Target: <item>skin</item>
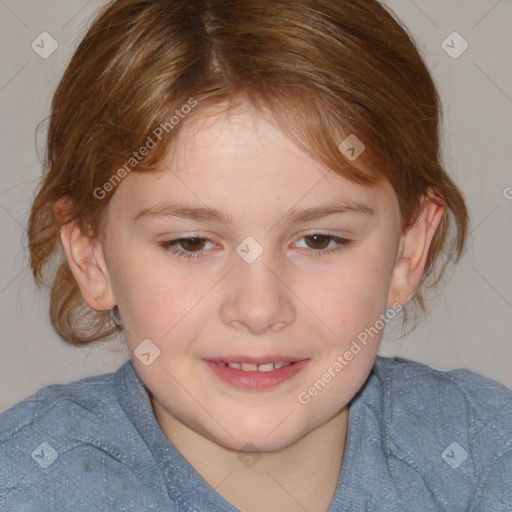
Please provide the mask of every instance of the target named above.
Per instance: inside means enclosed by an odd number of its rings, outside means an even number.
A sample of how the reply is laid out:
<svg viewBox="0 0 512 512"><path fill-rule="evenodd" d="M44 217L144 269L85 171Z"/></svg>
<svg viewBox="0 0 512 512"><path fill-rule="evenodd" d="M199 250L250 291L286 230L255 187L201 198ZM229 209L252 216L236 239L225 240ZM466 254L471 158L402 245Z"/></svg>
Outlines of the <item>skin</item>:
<svg viewBox="0 0 512 512"><path fill-rule="evenodd" d="M69 263L86 303L95 310L106 310L118 305L136 373L153 394L152 407L162 431L194 468L222 496L242 511L326 511L334 494L342 464L347 429L348 403L365 381L374 362L382 330L306 406L297 400L298 393L307 390L350 346L359 333L374 325L387 306L405 305L413 296L421 280L430 243L443 215L443 209L424 197L420 219L405 233L400 233L400 216L396 194L387 182L373 188L359 186L321 166L300 150L276 128L246 107L228 115L209 116L213 122L194 131L187 127L177 152L163 161L161 174L132 173L119 185L107 208L107 238L92 245L73 221L62 228L61 238ZM292 379L268 391L240 390L220 381L204 363L203 358L234 355L280 354L310 359L306 367ZM222 209L232 216L231 223L163 216L132 219L140 210L171 201L181 201L196 206ZM292 225L285 217L290 211L321 206L335 201L361 202L375 210L374 216L348 212ZM160 242L194 236L208 237L212 242L178 245L175 250L202 252L203 259L186 259L163 249ZM246 263L235 250L248 235L254 238L264 251L253 263ZM147 367L132 354L142 340L150 338L161 354ZM263 456L250 468L236 455L250 441ZM316 232L353 240L347 247L339 246L331 239L304 237Z"/></svg>

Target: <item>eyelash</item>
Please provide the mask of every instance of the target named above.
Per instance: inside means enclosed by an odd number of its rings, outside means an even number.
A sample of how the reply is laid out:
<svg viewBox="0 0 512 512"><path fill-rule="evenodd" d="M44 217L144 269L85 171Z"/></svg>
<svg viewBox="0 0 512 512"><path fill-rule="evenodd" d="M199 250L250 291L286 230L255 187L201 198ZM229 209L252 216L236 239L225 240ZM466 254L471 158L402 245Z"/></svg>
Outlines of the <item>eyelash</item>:
<svg viewBox="0 0 512 512"><path fill-rule="evenodd" d="M212 242L208 238L197 236L192 237L185 237L163 242L159 244L165 251L186 259L194 259L198 260L204 257L202 251L185 251L180 249L176 249L176 245L183 241L192 240ZM347 248L352 244L353 240L350 240L333 235L324 233L312 233L302 236L299 240L307 237L320 236L328 238L330 242L335 241L337 246L333 249L326 250L324 249L311 249L312 253L309 257L321 257L327 254L334 253Z"/></svg>

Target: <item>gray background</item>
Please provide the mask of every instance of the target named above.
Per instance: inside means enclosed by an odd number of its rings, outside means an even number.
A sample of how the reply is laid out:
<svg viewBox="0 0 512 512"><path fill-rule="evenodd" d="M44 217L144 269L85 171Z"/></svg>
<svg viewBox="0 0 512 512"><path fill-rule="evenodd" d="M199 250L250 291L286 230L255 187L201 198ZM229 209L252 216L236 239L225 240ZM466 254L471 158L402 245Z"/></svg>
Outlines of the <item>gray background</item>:
<svg viewBox="0 0 512 512"><path fill-rule="evenodd" d="M392 8L413 34L439 87L445 113L444 144L445 165L467 197L472 223L469 249L430 307L430 314L413 333L398 342L398 323L387 327L380 351L382 355L399 355L420 361L441 369L467 367L512 387L512 340L512 267L510 262L512 206L511 138L512 128L512 0L387 0L386 4ZM91 16L103 2L98 0L44 0L0 0L0 120L0 228L2 240L0 248L0 316L2 329L0 345L0 406L3 410L48 384L69 381L116 369L130 357L120 340L87 348L75 348L67 345L56 336L49 323L47 294L36 291L29 271L25 228L30 207L41 171L38 153L44 155L45 123L36 135L36 126L48 116L52 94L72 52L87 27ZM59 44L52 56L43 59L30 45L47 31ZM463 42L452 32L458 32L470 46L463 54L454 59ZM450 56L441 45L448 37L447 44L453 47ZM45 49L51 48L46 38Z"/></svg>

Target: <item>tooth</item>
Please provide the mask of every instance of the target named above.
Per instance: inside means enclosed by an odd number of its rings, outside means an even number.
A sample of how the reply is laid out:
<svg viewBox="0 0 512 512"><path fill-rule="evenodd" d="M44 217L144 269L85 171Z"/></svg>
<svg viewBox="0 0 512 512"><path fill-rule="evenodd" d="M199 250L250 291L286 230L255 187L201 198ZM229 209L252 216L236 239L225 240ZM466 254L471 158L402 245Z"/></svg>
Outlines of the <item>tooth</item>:
<svg viewBox="0 0 512 512"><path fill-rule="evenodd" d="M266 364L261 364L257 367L258 371L265 372L271 371L274 370L274 366L273 363L264 363Z"/></svg>
<svg viewBox="0 0 512 512"><path fill-rule="evenodd" d="M240 369L241 367L240 363L236 362L232 363L230 363L227 365L231 368L236 369Z"/></svg>
<svg viewBox="0 0 512 512"><path fill-rule="evenodd" d="M291 362L287 362L283 363L283 366L287 366L291 364Z"/></svg>
<svg viewBox="0 0 512 512"><path fill-rule="evenodd" d="M283 362L277 362L279 363L274 363L274 367L275 369L279 369L285 365L285 363Z"/></svg>
<svg viewBox="0 0 512 512"><path fill-rule="evenodd" d="M245 371L257 371L257 365L253 363L241 363L241 369Z"/></svg>

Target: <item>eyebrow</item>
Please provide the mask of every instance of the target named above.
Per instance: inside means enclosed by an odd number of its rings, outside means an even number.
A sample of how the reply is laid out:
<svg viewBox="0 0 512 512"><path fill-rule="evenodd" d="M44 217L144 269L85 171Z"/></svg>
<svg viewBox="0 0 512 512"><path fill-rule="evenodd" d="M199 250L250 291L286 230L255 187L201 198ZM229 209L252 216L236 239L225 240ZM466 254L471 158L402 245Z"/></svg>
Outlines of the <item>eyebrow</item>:
<svg viewBox="0 0 512 512"><path fill-rule="evenodd" d="M197 207L180 203L166 203L143 209L134 216L133 221L145 218L166 217L176 217L197 220L207 221L216 220L226 224L232 223L232 215L222 210L205 207ZM285 215L283 220L293 223L305 222L319 219L327 216L348 213L355 213L370 216L375 215L375 211L368 206L360 202L337 202L317 207L313 207L300 210L292 210Z"/></svg>

